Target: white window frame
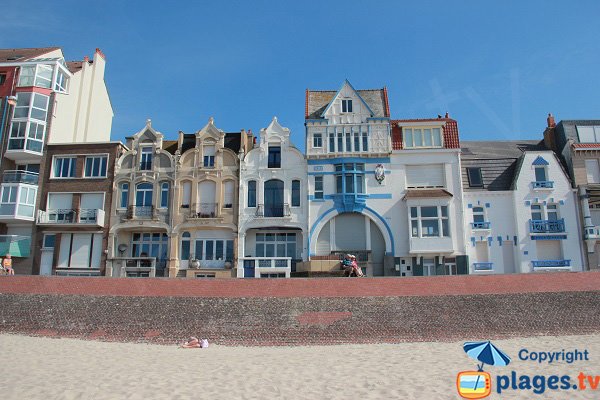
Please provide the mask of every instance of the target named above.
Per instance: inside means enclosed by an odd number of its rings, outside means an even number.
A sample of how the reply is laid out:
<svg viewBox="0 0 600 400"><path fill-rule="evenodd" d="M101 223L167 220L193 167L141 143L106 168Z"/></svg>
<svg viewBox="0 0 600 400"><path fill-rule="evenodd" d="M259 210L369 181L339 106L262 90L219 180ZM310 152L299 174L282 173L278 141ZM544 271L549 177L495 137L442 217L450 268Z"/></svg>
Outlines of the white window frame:
<svg viewBox="0 0 600 400"><path fill-rule="evenodd" d="M353 113L353 100L351 99L342 99L341 102L341 112L344 113Z"/></svg>
<svg viewBox="0 0 600 400"><path fill-rule="evenodd" d="M443 148L444 146L443 130L442 126L430 126L426 127L402 127L403 139L403 147L406 149L435 148ZM421 143L417 146L415 139L416 135L420 135L421 139ZM436 130L439 135L439 144L436 144L436 140L434 133ZM428 132L430 136L431 144L426 144L426 136ZM429 130L429 132L425 131Z"/></svg>
<svg viewBox="0 0 600 400"><path fill-rule="evenodd" d="M101 154L97 155L90 155L85 157L85 161L84 165L83 176L85 178L95 179L102 178L106 178L108 173L108 161L109 157L108 154ZM102 160L104 160L104 175L93 175L94 163L99 158L98 172L101 173L102 169ZM91 171L92 175L87 175L88 166L88 162L92 162Z"/></svg>
<svg viewBox="0 0 600 400"><path fill-rule="evenodd" d="M141 146L140 149L140 159L139 164L138 166L140 170L145 171L149 171L153 169L154 163L154 151L153 146ZM144 166L149 163L151 167L142 169L142 166Z"/></svg>
<svg viewBox="0 0 600 400"><path fill-rule="evenodd" d="M162 209L170 207L169 206L169 193L170 187L169 182L165 181L161 181L163 182L160 182L160 195L158 200L159 206L158 208L162 208ZM164 196L166 191L166 204L162 201L165 200Z"/></svg>
<svg viewBox="0 0 600 400"><path fill-rule="evenodd" d="M322 148L323 146L323 141L322 143L323 138L322 137L322 133L318 132L320 133L314 133L313 136L313 148Z"/></svg>
<svg viewBox="0 0 600 400"><path fill-rule="evenodd" d="M409 226L410 232L412 238L436 238L451 237L451 231L448 206L446 205L413 205L409 207L409 218L410 222ZM438 236L430 235L423 236L423 228L422 221L431 221L436 219L438 222ZM436 207L436 217L422 217L422 208L428 208L431 207ZM444 221L446 221L447 227L447 235L444 235ZM413 222L416 222L417 234L415 232ZM413 215L412 208L416 209L416 215ZM445 215L443 214L445 209Z"/></svg>
<svg viewBox="0 0 600 400"><path fill-rule="evenodd" d="M77 157L68 155L54 155L52 162L51 179L75 179ZM69 159L69 166L68 164L69 171L73 175L65 176L57 176L57 172L62 174L64 167L64 161ZM62 160L60 168L60 172L56 170L57 164L56 166L58 160Z"/></svg>
<svg viewBox="0 0 600 400"><path fill-rule="evenodd" d="M324 197L324 188L323 175L315 175L314 178L315 183L314 190L314 198L317 200L322 200ZM317 182L320 181L320 189L317 188Z"/></svg>
<svg viewBox="0 0 600 400"><path fill-rule="evenodd" d="M29 151L41 153L43 149L46 127L46 121L48 117L49 100L49 96L34 92L21 92L17 94L17 104L13 111L13 116L10 128L9 136L8 151ZM29 95L29 102L25 105L18 105L19 95ZM41 108L34 105L37 98L42 98L45 102L45 108ZM44 119L36 118L33 114L33 109L37 112L42 112L44 115ZM26 109L26 115L16 115L20 109ZM39 145L39 150L31 148L30 142ZM22 145L12 146L15 140L19 144L22 140ZM15 130L15 126L19 127Z"/></svg>
<svg viewBox="0 0 600 400"><path fill-rule="evenodd" d="M131 186L130 182L120 182L118 187L119 189L119 195L117 201L118 203L117 208L120 209L126 209L129 205L129 191ZM123 199L125 199L125 205L123 205ZM123 195L126 194L125 198Z"/></svg>

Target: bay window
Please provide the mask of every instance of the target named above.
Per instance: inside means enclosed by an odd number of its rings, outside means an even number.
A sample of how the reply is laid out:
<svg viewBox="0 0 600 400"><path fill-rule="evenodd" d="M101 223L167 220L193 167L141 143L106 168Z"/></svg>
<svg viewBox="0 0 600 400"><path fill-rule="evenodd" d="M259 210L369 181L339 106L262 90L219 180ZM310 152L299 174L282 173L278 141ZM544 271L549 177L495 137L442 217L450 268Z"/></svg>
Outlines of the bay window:
<svg viewBox="0 0 600 400"><path fill-rule="evenodd" d="M49 97L38 93L28 93L22 92L17 94L17 103L14 111L13 120L10 131L8 150L28 150L38 152L42 151L49 101Z"/></svg>
<svg viewBox="0 0 600 400"><path fill-rule="evenodd" d="M441 128L403 128L404 144L404 148L431 148L442 147Z"/></svg>
<svg viewBox="0 0 600 400"><path fill-rule="evenodd" d="M341 193L347 194L364 193L365 181L364 168L364 164L353 163L335 164L336 180L336 193L343 194Z"/></svg>
<svg viewBox="0 0 600 400"><path fill-rule="evenodd" d="M413 237L449 237L449 229L448 206L414 206L410 207L411 235Z"/></svg>

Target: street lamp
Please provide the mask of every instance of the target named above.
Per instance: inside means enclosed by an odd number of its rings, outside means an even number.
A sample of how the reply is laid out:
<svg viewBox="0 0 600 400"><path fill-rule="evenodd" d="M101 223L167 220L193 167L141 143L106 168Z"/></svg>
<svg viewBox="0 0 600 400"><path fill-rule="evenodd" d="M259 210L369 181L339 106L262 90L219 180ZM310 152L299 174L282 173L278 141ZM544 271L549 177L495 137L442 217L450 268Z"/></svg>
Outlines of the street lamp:
<svg viewBox="0 0 600 400"><path fill-rule="evenodd" d="M7 96L6 100L9 106L15 106L17 102L17 97L15 96Z"/></svg>

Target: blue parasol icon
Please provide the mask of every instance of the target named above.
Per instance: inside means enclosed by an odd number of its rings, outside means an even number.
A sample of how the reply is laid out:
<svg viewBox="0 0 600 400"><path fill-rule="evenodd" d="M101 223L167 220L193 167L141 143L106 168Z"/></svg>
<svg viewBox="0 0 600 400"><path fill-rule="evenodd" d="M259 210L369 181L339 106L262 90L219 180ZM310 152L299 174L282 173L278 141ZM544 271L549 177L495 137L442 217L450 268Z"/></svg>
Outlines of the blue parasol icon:
<svg viewBox="0 0 600 400"><path fill-rule="evenodd" d="M505 366L509 364L511 360L509 356L508 356L489 341L485 341L483 342L466 342L463 346L464 351L471 357L481 362L481 366L478 366L479 370L483 372L483 365L486 364L496 366Z"/></svg>

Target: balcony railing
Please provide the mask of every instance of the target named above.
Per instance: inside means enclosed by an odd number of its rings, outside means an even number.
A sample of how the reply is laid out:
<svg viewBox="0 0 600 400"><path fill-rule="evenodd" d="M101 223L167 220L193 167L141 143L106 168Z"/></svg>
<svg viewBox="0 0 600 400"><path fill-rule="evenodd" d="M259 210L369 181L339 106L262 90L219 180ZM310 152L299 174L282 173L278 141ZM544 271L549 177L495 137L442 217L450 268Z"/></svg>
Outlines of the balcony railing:
<svg viewBox="0 0 600 400"><path fill-rule="evenodd" d="M154 216L154 212L155 210L153 206L129 206L127 210L127 219L152 219Z"/></svg>
<svg viewBox="0 0 600 400"><path fill-rule="evenodd" d="M493 269L493 263L491 262L475 262L474 264L473 262L473 267L474 271L492 271Z"/></svg>
<svg viewBox="0 0 600 400"><path fill-rule="evenodd" d="M218 203L197 203L192 205L189 211L188 218L193 219L217 218L220 216Z"/></svg>
<svg viewBox="0 0 600 400"><path fill-rule="evenodd" d="M534 181L533 183L532 181L533 188L553 188L554 182L552 181Z"/></svg>
<svg viewBox="0 0 600 400"><path fill-rule="evenodd" d="M101 209L51 209L46 211L38 210L38 215L37 224L87 224L104 226L105 212Z"/></svg>
<svg viewBox="0 0 600 400"><path fill-rule="evenodd" d="M473 229L489 229L490 227L490 222L472 222L471 225Z"/></svg>
<svg viewBox="0 0 600 400"><path fill-rule="evenodd" d="M22 183L34 185L38 184L39 175L38 173L20 170L8 170L3 172L2 181L4 183Z"/></svg>
<svg viewBox="0 0 600 400"><path fill-rule="evenodd" d="M565 227L564 218L559 220L530 220L530 233L558 233L565 232Z"/></svg>
<svg viewBox="0 0 600 400"><path fill-rule="evenodd" d="M291 213L289 205L287 203L280 206L266 206L262 204L258 204L255 215L257 217L263 217L267 218L272 217L290 217Z"/></svg>
<svg viewBox="0 0 600 400"><path fill-rule="evenodd" d="M157 274L158 263L155 257L116 257L111 259L107 260L107 264L111 267L113 277L155 277ZM164 269L158 269L164 274Z"/></svg>
<svg viewBox="0 0 600 400"><path fill-rule="evenodd" d="M571 261L572 260L533 260L532 263L533 267L536 268L544 267L545 268L551 268L570 267Z"/></svg>

